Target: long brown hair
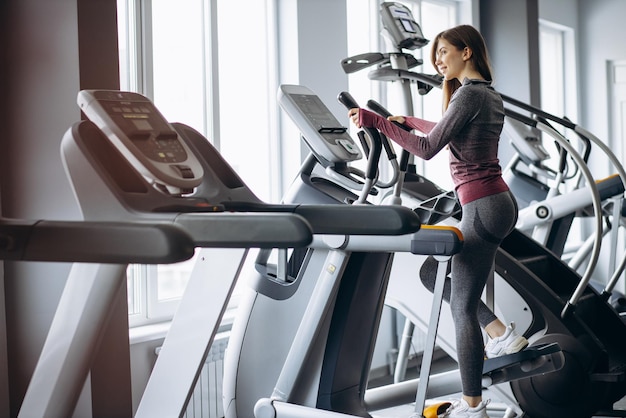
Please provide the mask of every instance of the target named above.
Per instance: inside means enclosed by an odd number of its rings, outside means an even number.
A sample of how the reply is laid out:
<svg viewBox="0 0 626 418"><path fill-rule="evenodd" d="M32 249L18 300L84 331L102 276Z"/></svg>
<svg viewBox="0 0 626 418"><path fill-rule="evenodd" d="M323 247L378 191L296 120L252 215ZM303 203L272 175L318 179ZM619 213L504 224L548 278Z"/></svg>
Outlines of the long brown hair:
<svg viewBox="0 0 626 418"><path fill-rule="evenodd" d="M438 44L440 39L444 39L459 50L462 50L467 47L472 50L472 55L470 59L473 63L475 68L486 81L493 81L492 70L485 42L481 34L472 25L460 25L441 32L435 37L431 51L431 62L441 76L436 65ZM461 86L461 82L456 79L443 81L443 109L446 110L453 93Z"/></svg>

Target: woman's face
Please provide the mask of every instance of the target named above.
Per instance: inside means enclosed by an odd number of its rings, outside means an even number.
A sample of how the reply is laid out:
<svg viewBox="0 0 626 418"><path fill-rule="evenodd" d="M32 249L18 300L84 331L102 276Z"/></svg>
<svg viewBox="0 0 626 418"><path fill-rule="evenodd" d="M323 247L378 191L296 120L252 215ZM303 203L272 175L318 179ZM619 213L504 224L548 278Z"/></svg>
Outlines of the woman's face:
<svg viewBox="0 0 626 418"><path fill-rule="evenodd" d="M464 56L465 50L460 50L442 38L440 38L437 43L436 58L435 64L438 70L445 78L447 80L457 79L462 82L461 74L465 68L465 63Z"/></svg>

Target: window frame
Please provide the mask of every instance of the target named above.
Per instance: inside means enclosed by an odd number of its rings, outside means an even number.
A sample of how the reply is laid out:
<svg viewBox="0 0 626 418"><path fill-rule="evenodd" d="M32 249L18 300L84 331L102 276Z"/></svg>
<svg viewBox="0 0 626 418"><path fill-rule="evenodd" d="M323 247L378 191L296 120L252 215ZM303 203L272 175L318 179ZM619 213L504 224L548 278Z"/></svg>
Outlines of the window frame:
<svg viewBox="0 0 626 418"><path fill-rule="evenodd" d="M560 39L561 46L559 67L562 79L562 84L557 92L551 91L547 94L548 88L541 82L542 100L542 107L544 107L544 96L558 94L562 95L562 109L544 109L547 111L553 113L560 111L573 120L577 120L579 111L578 100L576 54L575 32L573 28L559 24L543 19L539 19L540 40L543 33L549 33L553 35L557 35ZM542 61L540 58L540 66ZM564 70L568 67L568 71Z"/></svg>
<svg viewBox="0 0 626 418"><path fill-rule="evenodd" d="M154 54L153 30L157 28L157 22L153 20L158 0L117 0L120 59L120 89L141 93L154 101L163 112L154 96L157 92L154 66L156 58ZM198 84L202 92L203 119L201 126L192 126L207 137L219 151L222 147L220 104L220 53L218 17L218 7L226 8L230 6L224 2L214 1L195 0L191 7L201 7L201 16L194 17L201 20L202 42L202 76ZM134 266L129 266L128 282L129 326L134 327L167 321L172 318L180 299L159 300L158 294L159 284L159 266ZM268 59L265 71L269 74L276 71L278 58L276 29L270 30L272 26L276 27L276 7L275 0L265 0L261 6L266 9L265 19L259 26L267 28ZM282 146L277 134L279 125L277 111L270 108L267 125L267 148L277 162L280 158ZM268 193L270 198L277 201L283 193L281 187L284 182L279 177L283 175L277 164L272 163L267 166L269 178ZM278 85L278 75L267 80L267 98L274 95ZM175 121L164 112L169 120ZM254 7L262 7L255 2ZM226 53L229 47L224 47ZM258 190L251 185L252 190Z"/></svg>
<svg viewBox="0 0 626 418"><path fill-rule="evenodd" d="M139 92L154 100L155 91L154 54L152 13L154 0L117 0L121 12L120 29L126 35L120 37L120 73L121 89ZM218 19L219 1L195 0L202 3L203 55L204 75L202 81L204 116L202 127L195 127L207 137L219 151L222 147L220 104L220 51ZM143 266L136 269L139 274L129 274L129 322L131 327L166 321L172 318L177 306L177 300L159 302L157 297L158 279L158 266ZM281 160L285 146L278 134L281 124L277 109L269 105L267 129L269 133L268 147L274 157L270 164L270 199L278 202L290 180L281 178L286 175L277 162ZM279 84L278 17L276 0L264 0L266 33L266 41L268 45L267 72L267 93L273 95ZM367 30L371 51L382 50L382 40L379 34L379 14L380 0L368 0L368 25L373 29ZM457 0L406 0L414 7L419 7L424 3L443 5L454 9L454 17L460 13L461 3ZM366 96L375 98L387 97L387 86L383 83L372 83L368 81ZM422 106L421 99L417 104L414 98L415 108ZM387 100L380 100L384 105Z"/></svg>

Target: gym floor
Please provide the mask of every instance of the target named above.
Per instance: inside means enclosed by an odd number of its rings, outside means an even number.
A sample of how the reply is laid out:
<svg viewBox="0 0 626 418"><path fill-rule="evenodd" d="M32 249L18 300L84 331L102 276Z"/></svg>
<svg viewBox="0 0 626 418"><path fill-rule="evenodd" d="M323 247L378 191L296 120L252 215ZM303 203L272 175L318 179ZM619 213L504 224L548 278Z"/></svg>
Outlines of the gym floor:
<svg viewBox="0 0 626 418"><path fill-rule="evenodd" d="M389 418L408 417L414 413L414 404L408 404L383 410L375 411L371 414L375 418ZM457 368L456 362L440 350L436 360L433 364L433 373L441 372ZM616 411L610 414L604 415L595 415L589 418L603 418L626 417L626 397L613 405ZM503 418L507 407L505 404L492 401L488 407L488 413L491 418ZM380 385L389 384L392 380L392 376L387 376L370 382L370 386L374 387ZM418 372L416 367L410 367L407 371L407 379L417 378ZM489 399L496 399L496 396L491 397L488 388L484 393L484 398ZM452 400L460 398L460 393L441 400ZM565 417L553 417L556 418L567 418Z"/></svg>
<svg viewBox="0 0 626 418"><path fill-rule="evenodd" d="M387 418L410 417L414 412L414 405L410 404L373 412L372 415L375 418ZM506 410L506 405L501 403L491 402L488 408L488 413L490 418L503 418ZM619 409L610 415L595 415L589 418L603 418L626 417L626 398L616 404L614 408ZM460 394L450 396L450 399L455 399L460 398ZM489 398L489 392L488 389L485 393L485 398ZM556 418L567 418L565 417L553 417Z"/></svg>

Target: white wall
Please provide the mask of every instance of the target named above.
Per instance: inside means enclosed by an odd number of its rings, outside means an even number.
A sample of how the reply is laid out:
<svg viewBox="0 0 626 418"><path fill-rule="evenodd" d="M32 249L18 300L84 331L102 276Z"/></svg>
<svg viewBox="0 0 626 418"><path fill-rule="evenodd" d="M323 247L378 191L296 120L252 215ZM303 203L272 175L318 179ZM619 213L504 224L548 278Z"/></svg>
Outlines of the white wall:
<svg viewBox="0 0 626 418"><path fill-rule="evenodd" d="M540 18L572 28L578 33L578 0L539 0L539 16Z"/></svg>
<svg viewBox="0 0 626 418"><path fill-rule="evenodd" d="M581 119L580 124L610 145L609 130L609 112L608 105L609 99L607 79L607 61L612 60L626 60L626 39L623 35L624 20L626 16L626 1L614 0L579 0L579 24L580 32L579 43L580 81L580 98L582 105ZM592 166L595 173L608 175L609 166L606 159L600 156Z"/></svg>
<svg viewBox="0 0 626 418"><path fill-rule="evenodd" d="M626 15L626 1L620 0L578 0L579 7L578 11L580 32L579 41L580 85L581 119L579 124L597 136L613 149L621 159L620 144L615 144L609 136L610 129L609 110L609 88L607 66L608 60L626 60L626 39L623 35L624 19ZM615 172L606 157L597 153L592 153L590 165L593 175L602 178ZM606 238L603 243L602 252L603 256L593 277L604 283L611 275L608 263L609 242ZM622 292L626 291L623 280L615 289ZM624 253L622 247L618 253L619 258Z"/></svg>

